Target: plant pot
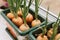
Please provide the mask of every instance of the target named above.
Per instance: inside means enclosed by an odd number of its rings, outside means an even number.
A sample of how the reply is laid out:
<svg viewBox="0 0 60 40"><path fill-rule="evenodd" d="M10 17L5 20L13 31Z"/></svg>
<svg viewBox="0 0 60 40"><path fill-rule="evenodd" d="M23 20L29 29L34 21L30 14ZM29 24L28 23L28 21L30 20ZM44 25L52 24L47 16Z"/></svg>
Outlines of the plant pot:
<svg viewBox="0 0 60 40"><path fill-rule="evenodd" d="M29 35L30 40L36 40L36 39L40 33L42 33L41 27L40 29L38 26L38 28L30 32ZM52 25L54 22L50 23L47 25L47 31L48 33L48 29L49 31L51 27L52 29ZM58 33L56 34L60 33L60 26L58 29ZM45 35L47 36L47 32ZM48 39L49 40L50 40L49 36Z"/></svg>
<svg viewBox="0 0 60 40"><path fill-rule="evenodd" d="M7 8L4 12L3 10L3 14L2 12L1 14L11 26L21 35L23 36L27 34L31 31L37 28L38 26L30 28L29 30L23 32L20 30L18 28L6 15L8 15L6 14L10 12L9 8L8 10ZM41 17L44 17L42 15L38 15L38 19L43 23L39 24L42 25L45 23L45 19ZM29 13L31 13L35 18L34 13L31 9L30 9L29 8ZM30 25L29 25L30 27L32 26Z"/></svg>
<svg viewBox="0 0 60 40"><path fill-rule="evenodd" d="M13 40L19 40L16 38L11 34L9 29L7 28L5 29L6 31L10 36Z"/></svg>

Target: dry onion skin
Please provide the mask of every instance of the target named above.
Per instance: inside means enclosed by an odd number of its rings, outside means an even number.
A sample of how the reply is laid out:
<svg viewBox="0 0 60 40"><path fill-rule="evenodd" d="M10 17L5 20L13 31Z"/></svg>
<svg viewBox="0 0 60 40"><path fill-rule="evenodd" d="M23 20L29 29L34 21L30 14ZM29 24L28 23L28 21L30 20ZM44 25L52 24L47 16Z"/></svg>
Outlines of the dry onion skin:
<svg viewBox="0 0 60 40"><path fill-rule="evenodd" d="M28 14L26 17L26 21L29 23L31 23L33 20L33 15L29 13Z"/></svg>
<svg viewBox="0 0 60 40"><path fill-rule="evenodd" d="M7 16L9 19L13 19L14 17L15 16L11 13L8 13Z"/></svg>
<svg viewBox="0 0 60 40"><path fill-rule="evenodd" d="M41 22L38 18L38 11L39 3L41 5L39 2L39 0L35 0L35 20L33 20L31 24L32 26L33 27L37 25L41 24ZM42 3L42 2L41 1L41 3Z"/></svg>
<svg viewBox="0 0 60 40"><path fill-rule="evenodd" d="M24 24L23 24L18 28L22 31L28 31L26 30L30 29L26 21L26 17L28 14L31 3L32 0L30 0L30 1L27 7L26 6L26 0L24 0L24 5L22 13L23 13L22 17L23 17ZM28 20L28 19L27 18L27 20Z"/></svg>
<svg viewBox="0 0 60 40"><path fill-rule="evenodd" d="M41 22L40 20L33 20L31 24L32 26L33 27L42 23Z"/></svg>
<svg viewBox="0 0 60 40"><path fill-rule="evenodd" d="M22 31L26 31L30 29L28 25L26 24L27 25L23 24L18 28Z"/></svg>
<svg viewBox="0 0 60 40"><path fill-rule="evenodd" d="M53 28L52 28L47 32L47 36L50 37L52 36L53 32Z"/></svg>
<svg viewBox="0 0 60 40"><path fill-rule="evenodd" d="M48 40L47 36L45 34L42 38L42 34L40 34L37 38L37 40Z"/></svg>
<svg viewBox="0 0 60 40"><path fill-rule="evenodd" d="M20 10L17 12L18 16L22 17L20 16L24 15L22 14L22 10Z"/></svg>
<svg viewBox="0 0 60 40"><path fill-rule="evenodd" d="M60 40L60 33L56 35L55 40Z"/></svg>
<svg viewBox="0 0 60 40"><path fill-rule="evenodd" d="M23 23L23 21L21 17L16 17L18 18L14 18L13 17L12 22L18 26L18 27L22 25Z"/></svg>

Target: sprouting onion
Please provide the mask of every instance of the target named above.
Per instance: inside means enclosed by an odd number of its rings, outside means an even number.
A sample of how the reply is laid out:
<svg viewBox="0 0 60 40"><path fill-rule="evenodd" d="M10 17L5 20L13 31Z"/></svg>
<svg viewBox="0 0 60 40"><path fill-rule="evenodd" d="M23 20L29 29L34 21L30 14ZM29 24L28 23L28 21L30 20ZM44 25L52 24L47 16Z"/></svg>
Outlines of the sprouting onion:
<svg viewBox="0 0 60 40"><path fill-rule="evenodd" d="M23 9L24 7L23 14L24 23L26 26L26 16L28 15L29 9L32 3L32 0L30 0L30 1L27 7L26 6L26 0L24 0L24 5Z"/></svg>
<svg viewBox="0 0 60 40"><path fill-rule="evenodd" d="M39 5L41 5L42 2L43 0L40 2L40 0L35 0L35 18L37 20L38 18L37 18L37 15L38 15L38 7L39 7ZM40 2L40 3L39 3Z"/></svg>
<svg viewBox="0 0 60 40"><path fill-rule="evenodd" d="M48 5L46 16L46 21L45 25L42 29L42 38L44 36L47 31L46 29L47 27L48 19L48 15L49 7Z"/></svg>
<svg viewBox="0 0 60 40"><path fill-rule="evenodd" d="M50 39L51 40L55 40L55 37L57 33L60 20L59 17L60 19L60 12L56 22L52 25L53 29L53 33Z"/></svg>
<svg viewBox="0 0 60 40"><path fill-rule="evenodd" d="M17 26L19 27L19 26L23 24L23 22L22 18L18 16L18 11L20 6L19 2L20 4L20 0L8 0L8 4L9 4L10 11L14 16L14 18L12 18L12 22Z"/></svg>
<svg viewBox="0 0 60 40"><path fill-rule="evenodd" d="M29 9L33 1L34 0L30 0L27 7L27 14L25 15L28 15Z"/></svg>
<svg viewBox="0 0 60 40"><path fill-rule="evenodd" d="M48 20L48 16L49 6L47 9L46 15L46 19L45 26L44 26L41 28L42 32L37 38L37 40L48 40L47 36L45 35L47 31L46 29L47 27Z"/></svg>
<svg viewBox="0 0 60 40"><path fill-rule="evenodd" d="M38 25L42 23L41 22L38 18L38 10L39 4L39 0L35 0L35 20L33 20L31 24L33 28L34 27ZM43 1L41 1L40 6L42 2Z"/></svg>
<svg viewBox="0 0 60 40"><path fill-rule="evenodd" d="M14 11L14 0L7 0L9 5L10 12L14 14L15 16Z"/></svg>
<svg viewBox="0 0 60 40"><path fill-rule="evenodd" d="M16 19L18 17L17 12L19 10L20 4L20 0L7 0L9 5L10 11L10 13L11 11L14 15Z"/></svg>
<svg viewBox="0 0 60 40"><path fill-rule="evenodd" d="M24 0L23 9L22 11L23 15L22 16L24 21L24 25L23 23L19 28L21 31L25 31L29 29L31 28L27 25L26 21L26 17L28 14L29 8L31 4L30 5L31 1L31 0L30 1L28 6L26 6L26 0Z"/></svg>

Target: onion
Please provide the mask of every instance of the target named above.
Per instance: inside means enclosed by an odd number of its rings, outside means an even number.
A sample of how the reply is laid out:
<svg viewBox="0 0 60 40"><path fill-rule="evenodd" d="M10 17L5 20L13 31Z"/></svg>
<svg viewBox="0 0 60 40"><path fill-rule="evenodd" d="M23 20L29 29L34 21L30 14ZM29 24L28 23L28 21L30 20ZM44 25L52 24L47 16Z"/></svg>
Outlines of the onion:
<svg viewBox="0 0 60 40"><path fill-rule="evenodd" d="M20 11L22 10L18 11L18 16L20 16L21 18L22 14L22 11Z"/></svg>
<svg viewBox="0 0 60 40"><path fill-rule="evenodd" d="M23 21L21 17L16 17L18 18L14 18L13 17L12 22L18 26L22 25L23 23Z"/></svg>
<svg viewBox="0 0 60 40"><path fill-rule="evenodd" d="M56 35L55 40L60 40L60 33Z"/></svg>
<svg viewBox="0 0 60 40"><path fill-rule="evenodd" d="M33 27L42 23L41 22L40 20L33 20L31 24L32 26Z"/></svg>
<svg viewBox="0 0 60 40"><path fill-rule="evenodd" d="M15 16L11 13L8 13L7 16L9 19L13 19L14 17Z"/></svg>
<svg viewBox="0 0 60 40"><path fill-rule="evenodd" d="M28 25L26 24L27 25L23 24L18 28L22 31L26 31L30 29Z"/></svg>
<svg viewBox="0 0 60 40"><path fill-rule="evenodd" d="M48 40L47 36L45 34L42 38L42 34L40 34L37 38L37 40Z"/></svg>
<svg viewBox="0 0 60 40"><path fill-rule="evenodd" d="M29 23L31 23L33 20L33 15L29 13L26 17L26 21Z"/></svg>
<svg viewBox="0 0 60 40"><path fill-rule="evenodd" d="M50 37L51 37L53 33L53 28L52 28L48 31L47 36Z"/></svg>

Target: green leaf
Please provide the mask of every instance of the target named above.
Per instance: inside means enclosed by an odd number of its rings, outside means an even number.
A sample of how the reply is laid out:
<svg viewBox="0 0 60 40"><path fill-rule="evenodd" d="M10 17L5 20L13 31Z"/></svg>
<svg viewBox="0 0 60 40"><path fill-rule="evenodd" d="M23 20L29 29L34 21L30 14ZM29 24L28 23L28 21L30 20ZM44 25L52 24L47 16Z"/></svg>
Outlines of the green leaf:
<svg viewBox="0 0 60 40"><path fill-rule="evenodd" d="M55 37L57 33L59 24L60 22L59 17L60 19L60 12L57 20L52 26L53 28L53 33L51 38L49 39L51 40L55 40Z"/></svg>
<svg viewBox="0 0 60 40"><path fill-rule="evenodd" d="M34 0L30 0L28 5L28 9L30 7L33 1Z"/></svg>
<svg viewBox="0 0 60 40"><path fill-rule="evenodd" d="M17 13L21 4L19 4L23 2L20 0L7 0L9 5L10 11L12 11L16 18L18 16Z"/></svg>

